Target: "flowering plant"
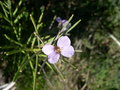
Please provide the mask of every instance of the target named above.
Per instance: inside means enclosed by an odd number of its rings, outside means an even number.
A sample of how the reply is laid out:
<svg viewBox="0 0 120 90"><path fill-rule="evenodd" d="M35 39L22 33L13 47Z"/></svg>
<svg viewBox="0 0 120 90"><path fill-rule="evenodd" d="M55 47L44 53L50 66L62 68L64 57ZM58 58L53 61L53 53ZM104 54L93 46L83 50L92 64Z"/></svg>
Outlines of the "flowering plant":
<svg viewBox="0 0 120 90"><path fill-rule="evenodd" d="M57 42L57 46L49 45L47 45L43 46L42 50L47 56L48 54L48 59L49 63L53 64L57 62L59 60L60 56L60 54L66 57L70 57L73 56L74 52L74 48L71 46L71 42L69 38L67 36L63 36L59 38Z"/></svg>

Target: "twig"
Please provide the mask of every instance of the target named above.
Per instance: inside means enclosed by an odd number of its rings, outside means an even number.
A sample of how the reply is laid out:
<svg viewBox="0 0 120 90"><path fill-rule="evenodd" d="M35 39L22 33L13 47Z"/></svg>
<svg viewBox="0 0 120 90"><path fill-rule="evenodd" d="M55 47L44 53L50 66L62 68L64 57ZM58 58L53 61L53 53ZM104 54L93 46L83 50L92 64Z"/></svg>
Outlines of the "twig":
<svg viewBox="0 0 120 90"><path fill-rule="evenodd" d="M86 82L80 90L85 90L85 89L87 86L89 78L90 71L88 69L87 77L86 78Z"/></svg>
<svg viewBox="0 0 120 90"><path fill-rule="evenodd" d="M75 52L82 52L82 50L75 50Z"/></svg>
<svg viewBox="0 0 120 90"><path fill-rule="evenodd" d="M10 82L12 83L3 84L5 85L0 86L0 89L4 90L8 90L14 86L15 84L15 82Z"/></svg>
<svg viewBox="0 0 120 90"><path fill-rule="evenodd" d="M53 88L53 86L48 77L47 76L47 75L44 69L42 69L43 72L45 76L47 81L51 88Z"/></svg>
<svg viewBox="0 0 120 90"><path fill-rule="evenodd" d="M86 88L87 84L86 82L84 85L80 90L84 90Z"/></svg>
<svg viewBox="0 0 120 90"><path fill-rule="evenodd" d="M109 35L118 45L119 47L120 45L120 43L114 35L110 34Z"/></svg>

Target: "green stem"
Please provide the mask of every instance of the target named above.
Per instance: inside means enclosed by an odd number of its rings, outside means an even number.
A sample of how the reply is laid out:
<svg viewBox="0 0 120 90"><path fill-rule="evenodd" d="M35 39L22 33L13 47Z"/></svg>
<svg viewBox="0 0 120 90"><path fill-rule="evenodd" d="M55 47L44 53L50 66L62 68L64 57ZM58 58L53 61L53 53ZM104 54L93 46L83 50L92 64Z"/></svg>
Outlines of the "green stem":
<svg viewBox="0 0 120 90"><path fill-rule="evenodd" d="M33 90L36 90L36 80L37 72L38 60L38 55L36 55L36 59L35 70L33 72Z"/></svg>
<svg viewBox="0 0 120 90"><path fill-rule="evenodd" d="M18 76L20 72L21 71L22 71L25 66L30 60L34 58L36 54L33 54L29 59L28 56L29 58L28 54L27 54L19 67L17 72L15 74L12 81L17 81ZM27 60L27 58L28 58L28 59Z"/></svg>
<svg viewBox="0 0 120 90"><path fill-rule="evenodd" d="M61 77L62 80L66 80L65 79L63 75L59 69L58 69L56 65L54 65L54 66L58 73Z"/></svg>

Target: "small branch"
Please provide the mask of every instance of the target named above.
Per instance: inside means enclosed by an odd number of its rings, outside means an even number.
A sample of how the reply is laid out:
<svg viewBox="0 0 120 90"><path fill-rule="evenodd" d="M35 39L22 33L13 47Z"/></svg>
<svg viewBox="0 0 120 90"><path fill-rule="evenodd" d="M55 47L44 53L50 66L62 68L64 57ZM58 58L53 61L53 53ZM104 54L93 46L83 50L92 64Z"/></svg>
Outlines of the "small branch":
<svg viewBox="0 0 120 90"><path fill-rule="evenodd" d="M118 45L119 47L120 45L120 43L114 35L110 34L109 35Z"/></svg>
<svg viewBox="0 0 120 90"><path fill-rule="evenodd" d="M85 85L79 90L85 90L85 89L87 85L87 83L83 84Z"/></svg>
<svg viewBox="0 0 120 90"><path fill-rule="evenodd" d="M89 77L90 73L89 69L88 71L86 79L86 82L80 90L85 90L88 84Z"/></svg>
<svg viewBox="0 0 120 90"><path fill-rule="evenodd" d="M75 52L82 52L82 50L75 50Z"/></svg>
<svg viewBox="0 0 120 90"><path fill-rule="evenodd" d="M10 82L12 83L3 84L5 85L0 86L0 89L5 90L10 90L15 84L15 82Z"/></svg>

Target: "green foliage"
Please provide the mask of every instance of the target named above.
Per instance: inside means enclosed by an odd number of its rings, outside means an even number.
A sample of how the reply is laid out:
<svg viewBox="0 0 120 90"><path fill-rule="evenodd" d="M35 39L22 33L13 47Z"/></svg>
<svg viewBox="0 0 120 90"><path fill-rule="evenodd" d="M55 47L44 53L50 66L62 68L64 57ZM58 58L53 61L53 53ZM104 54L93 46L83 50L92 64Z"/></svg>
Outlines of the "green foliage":
<svg viewBox="0 0 120 90"><path fill-rule="evenodd" d="M0 60L0 68L4 70L4 74L7 82L14 81L17 83L17 89L20 90L60 90L90 90L119 90L120 88L120 55L119 56L120 48L119 42L120 40L120 0L95 0L97 1L89 0L67 0L63 1L51 0L8 0L0 1ZM67 60L66 58L61 58L61 62L55 65L52 65L48 63L45 55L41 52L41 48L47 43L55 43L58 38L63 35L70 35L71 38L76 51L75 56L71 59ZM59 29L56 24L55 20L57 16L68 19L68 21L73 25L64 33L59 33Z"/></svg>

